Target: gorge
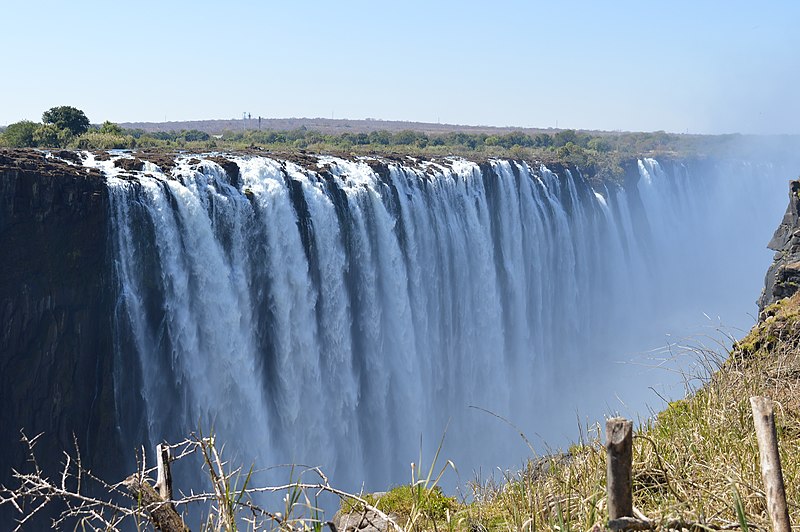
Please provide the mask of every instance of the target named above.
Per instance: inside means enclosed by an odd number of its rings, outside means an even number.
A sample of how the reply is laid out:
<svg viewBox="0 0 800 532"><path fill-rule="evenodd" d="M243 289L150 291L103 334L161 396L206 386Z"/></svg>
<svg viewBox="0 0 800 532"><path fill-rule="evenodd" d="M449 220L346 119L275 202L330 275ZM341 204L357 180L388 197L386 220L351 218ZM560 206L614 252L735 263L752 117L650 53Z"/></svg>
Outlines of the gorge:
<svg viewBox="0 0 800 532"><path fill-rule="evenodd" d="M661 352L641 353L674 344L703 325L749 328L770 255L765 246L783 211L789 171L778 164L730 159L659 160L644 158L627 163L623 183L588 182L577 168L506 160L347 158L329 156L171 155L154 158L127 153L0 151L0 246L4 273L0 282L0 400L3 405L0 467L4 473L25 463L18 430L43 435L39 443L52 465L75 438L96 471L123 477L135 468L135 449L211 428L243 464L319 464L335 483L350 489L380 489L408 478L409 462L431 455L447 430L442 456L453 460L467 478L476 469L517 466L530 451L510 428L484 410L506 417L544 448L574 434L576 422L619 411L634 417L660 401L647 387L679 378L643 367L665 363Z"/></svg>

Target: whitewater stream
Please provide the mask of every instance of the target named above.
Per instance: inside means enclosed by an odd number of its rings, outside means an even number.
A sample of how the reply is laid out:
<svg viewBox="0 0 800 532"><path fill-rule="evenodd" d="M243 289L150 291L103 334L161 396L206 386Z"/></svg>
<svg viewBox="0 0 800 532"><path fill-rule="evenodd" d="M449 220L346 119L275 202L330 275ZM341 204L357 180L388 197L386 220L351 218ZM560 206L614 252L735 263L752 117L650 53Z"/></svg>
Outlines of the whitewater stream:
<svg viewBox="0 0 800 532"><path fill-rule="evenodd" d="M367 161L321 157L308 168L264 157L238 156L240 174L233 180L216 162L179 157L175 168L165 174L153 165L126 177L109 162L87 161L109 174L117 303L115 317L116 401L122 441L175 441L198 429L215 432L233 460L265 466L287 463L321 466L334 484L349 489L381 489L410 479L410 462L429 459L447 429L441 460L452 459L465 481L476 471L519 466L530 451L507 420L522 430L541 453L576 439L579 425L617 413L640 419L664 405L660 396L681 396L680 376L658 366L690 368L690 359L669 360L687 336L712 332L721 325L733 335L751 326L770 253L765 247L785 206L786 175L771 166L728 161L692 165L639 160L637 182L591 186L579 173L501 160L479 165L463 160L387 162L378 173Z"/></svg>

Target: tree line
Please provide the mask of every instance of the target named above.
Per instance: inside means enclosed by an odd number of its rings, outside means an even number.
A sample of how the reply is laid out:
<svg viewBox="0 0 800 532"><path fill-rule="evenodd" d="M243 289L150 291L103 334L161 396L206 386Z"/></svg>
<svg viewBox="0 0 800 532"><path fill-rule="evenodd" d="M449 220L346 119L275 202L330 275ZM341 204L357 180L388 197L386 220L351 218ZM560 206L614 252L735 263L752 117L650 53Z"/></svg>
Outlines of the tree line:
<svg viewBox="0 0 800 532"><path fill-rule="evenodd" d="M83 111L70 106L52 107L43 113L41 123L23 121L8 125L0 135L0 146L98 150L119 149L156 149L202 151L233 151L253 149L281 152L305 151L351 155L389 154L393 153L424 156L460 156L470 158L504 157L549 162L555 161L575 165L592 177L619 179L623 173L621 162L634 157L672 155L681 157L708 154L728 146L738 135L682 135L662 132L637 133L621 132L616 133L564 130L533 133L518 131L497 134L456 132L430 134L414 130L361 132L329 134L303 127L289 131L265 130L224 131L220 136L197 130L150 132L139 129L127 129L108 121L93 126Z"/></svg>

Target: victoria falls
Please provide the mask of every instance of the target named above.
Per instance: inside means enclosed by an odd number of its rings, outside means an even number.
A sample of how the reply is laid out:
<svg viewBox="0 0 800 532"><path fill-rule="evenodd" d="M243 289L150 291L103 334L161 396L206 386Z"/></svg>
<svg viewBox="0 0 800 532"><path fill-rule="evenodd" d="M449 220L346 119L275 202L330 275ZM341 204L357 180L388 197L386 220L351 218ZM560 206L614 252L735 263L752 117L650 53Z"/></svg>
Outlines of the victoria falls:
<svg viewBox="0 0 800 532"><path fill-rule="evenodd" d="M17 405L3 410L3 471L26 467L18 430L37 435L42 464L56 468L63 450L76 444L91 470L120 480L135 470L144 450L197 433L213 434L235 465L319 467L333 485L355 493L380 491L401 484L435 457L452 462L455 472L440 482L448 492L464 490L464 477L501 478L535 453L546 456L606 416L621 414L641 421L696 388L688 380L701 377L684 347L709 339L729 345L757 322L756 302L772 255L765 247L785 207L788 162L764 157L628 157L615 178L598 178L567 162L451 156L227 153L161 153L156 157L137 151L9 151L3 152L3 242L10 251L3 288L3 404ZM200 490L198 474L175 467L177 484ZM285 480L283 469L261 475Z"/></svg>

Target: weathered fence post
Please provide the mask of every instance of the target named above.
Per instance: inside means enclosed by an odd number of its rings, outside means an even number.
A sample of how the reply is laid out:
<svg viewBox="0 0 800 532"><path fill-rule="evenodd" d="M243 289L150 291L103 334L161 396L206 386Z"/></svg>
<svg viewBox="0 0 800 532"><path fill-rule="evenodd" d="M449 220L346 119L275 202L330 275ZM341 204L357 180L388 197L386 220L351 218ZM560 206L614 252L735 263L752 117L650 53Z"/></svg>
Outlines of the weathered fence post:
<svg viewBox="0 0 800 532"><path fill-rule="evenodd" d="M157 444L157 480L154 488L146 480L142 472L130 475L123 483L134 496L138 504L147 509L155 529L164 532L189 532L189 528L185 524L182 518L177 512L172 503L172 480L170 466L170 456L169 447L164 444Z"/></svg>
<svg viewBox="0 0 800 532"><path fill-rule="evenodd" d="M791 529L785 492L785 488L782 474L772 401L764 397L755 396L750 399L759 450L762 476L765 489L768 509L773 526L774 532L790 532Z"/></svg>
<svg viewBox="0 0 800 532"><path fill-rule="evenodd" d="M632 484L632 421L618 417L606 420L607 478L607 502L609 521L623 517L633 517Z"/></svg>
<svg viewBox="0 0 800 532"><path fill-rule="evenodd" d="M162 499L158 493L139 473L130 476L122 482L133 495L136 500L137 505L147 510L153 525L155 529L164 532L189 532L189 528L185 524L183 520L171 503Z"/></svg>
<svg viewBox="0 0 800 532"><path fill-rule="evenodd" d="M161 443L157 445L157 479L155 487L162 499L172 501L172 480L170 466L170 452L168 446Z"/></svg>

